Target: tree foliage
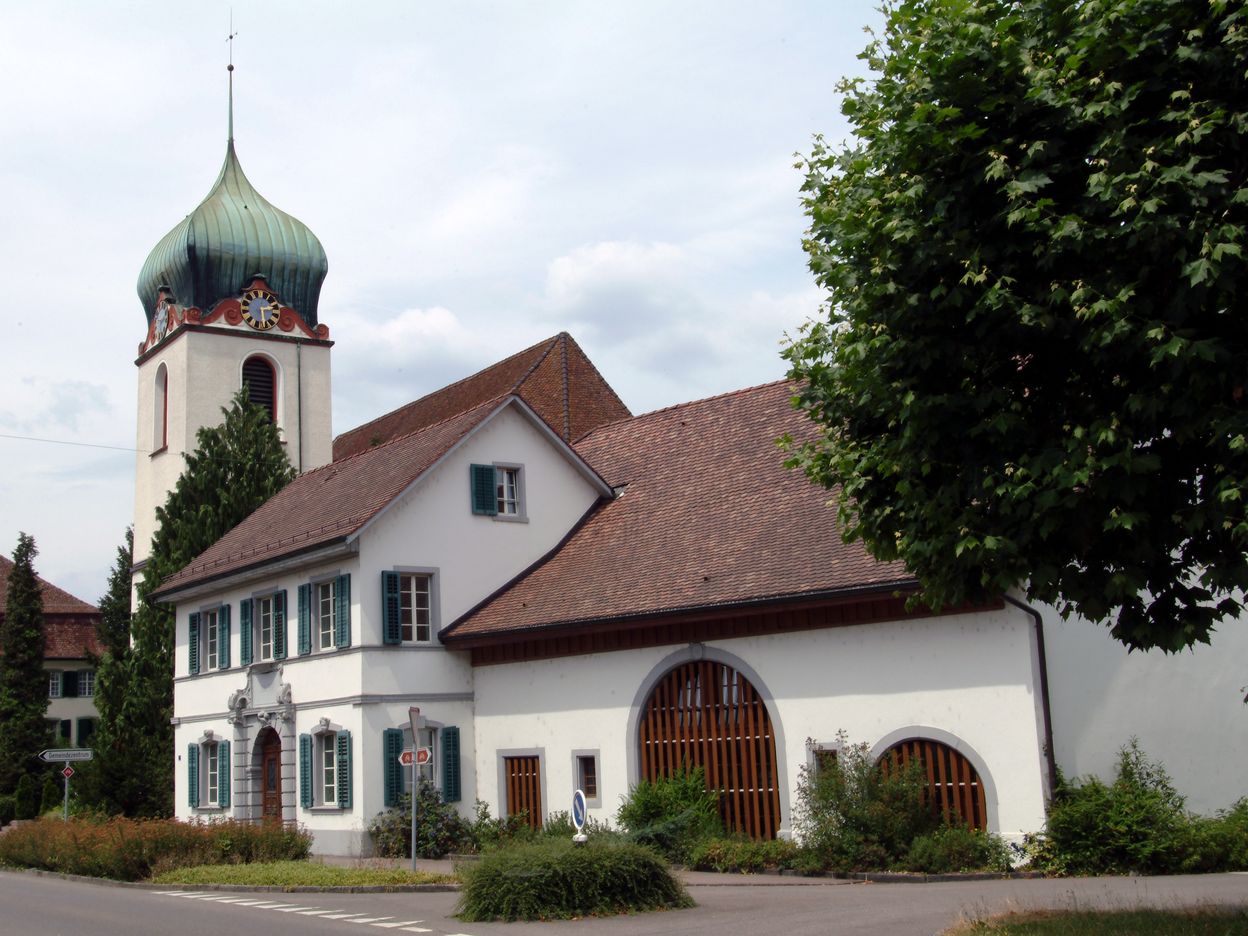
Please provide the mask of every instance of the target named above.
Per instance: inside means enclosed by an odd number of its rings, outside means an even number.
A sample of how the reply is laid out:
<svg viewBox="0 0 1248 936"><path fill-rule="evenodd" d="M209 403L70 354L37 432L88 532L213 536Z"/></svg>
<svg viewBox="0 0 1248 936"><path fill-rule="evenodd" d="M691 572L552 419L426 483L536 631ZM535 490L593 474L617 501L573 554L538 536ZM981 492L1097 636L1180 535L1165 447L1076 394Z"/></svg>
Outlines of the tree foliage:
<svg viewBox="0 0 1248 936"><path fill-rule="evenodd" d="M22 777L39 771L41 764L36 757L49 741L45 717L48 701L48 677L43 667L45 644L42 592L33 564L38 549L30 534L20 533L17 545L12 555L13 565L9 575L5 600L5 614L0 634L0 723L0 793L13 793Z"/></svg>
<svg viewBox="0 0 1248 936"><path fill-rule="evenodd" d="M1237 593L1248 585L1248 443L1248 319L1239 300L1245 282L1244 233L1248 210L1248 20L1242 3L1225 0L905 0L885 6L886 26L862 54L876 76L840 86L855 140L840 149L819 138L804 165L810 267L829 295L826 318L807 326L785 349L791 376L805 382L796 401L823 429L814 443L793 447L790 462L841 494L837 505L846 538L862 540L877 558L904 560L934 605L982 600L1022 583L1031 598L1104 622L1128 647L1175 651L1208 638L1215 623L1241 609Z"/></svg>
<svg viewBox="0 0 1248 936"><path fill-rule="evenodd" d="M187 455L184 471L162 507L156 510L157 527L138 591L139 603L132 620L133 646L126 663L126 691L117 719L117 743L129 753L134 786L123 809L128 815L155 816L172 814L173 744L172 724L175 622L173 607L147 600L163 579L180 570L289 482L295 476L276 430L265 410L250 403L242 389L222 411L225 420L220 426L198 430L196 451Z"/></svg>

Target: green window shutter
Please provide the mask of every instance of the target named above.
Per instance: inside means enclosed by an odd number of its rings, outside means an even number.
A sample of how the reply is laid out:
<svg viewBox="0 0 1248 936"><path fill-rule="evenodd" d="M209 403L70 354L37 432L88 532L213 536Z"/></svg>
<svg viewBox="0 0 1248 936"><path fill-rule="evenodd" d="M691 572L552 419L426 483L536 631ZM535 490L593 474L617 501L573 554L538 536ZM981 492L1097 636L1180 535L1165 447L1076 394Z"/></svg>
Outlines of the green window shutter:
<svg viewBox="0 0 1248 936"><path fill-rule="evenodd" d="M219 651L218 660L220 669L228 669L230 665L231 624L230 605L222 605L219 611Z"/></svg>
<svg viewBox="0 0 1248 936"><path fill-rule="evenodd" d="M253 610L254 602L252 598L240 600L240 666L249 666L253 661Z"/></svg>
<svg viewBox="0 0 1248 936"><path fill-rule="evenodd" d="M461 798L460 747L459 730L457 726L443 727L440 731L442 759L442 798L445 803L459 802Z"/></svg>
<svg viewBox="0 0 1248 936"><path fill-rule="evenodd" d="M223 808L230 807L232 770L230 748L230 741L226 740L218 743L218 787L219 805Z"/></svg>
<svg viewBox="0 0 1248 936"><path fill-rule="evenodd" d="M334 640L336 648L345 648L351 646L350 613L350 574L345 574L337 577L335 588L335 608L334 613L335 621Z"/></svg>
<svg viewBox="0 0 1248 936"><path fill-rule="evenodd" d="M299 655L307 655L311 653L311 585L306 583L299 586L297 591L298 637L298 646L297 651Z"/></svg>
<svg viewBox="0 0 1248 936"><path fill-rule="evenodd" d="M62 697L67 698L78 697L78 671L67 670L62 673Z"/></svg>
<svg viewBox="0 0 1248 936"><path fill-rule="evenodd" d="M188 745L187 753L188 805L193 808L199 807L199 748L197 744L192 743Z"/></svg>
<svg viewBox="0 0 1248 936"><path fill-rule="evenodd" d="M274 656L276 660L283 660L287 659L286 598L287 594L284 589L273 594L273 626Z"/></svg>
<svg viewBox="0 0 1248 936"><path fill-rule="evenodd" d="M400 577L398 573L391 571L382 571L382 592L384 613L383 640L385 644L401 644L400 597Z"/></svg>
<svg viewBox="0 0 1248 936"><path fill-rule="evenodd" d="M72 742L71 734L72 726L72 720L68 719L62 719L59 723L59 730L58 739L63 739L67 744Z"/></svg>
<svg viewBox="0 0 1248 936"><path fill-rule="evenodd" d="M299 737L299 763L300 803L303 808L311 808L313 804L312 773L313 743L311 735L302 733Z"/></svg>
<svg viewBox="0 0 1248 936"><path fill-rule="evenodd" d="M388 728L383 730L383 760L384 806L388 808L398 806L403 792L404 780L403 773L404 769L398 760L403 748L403 734L401 729Z"/></svg>
<svg viewBox="0 0 1248 936"><path fill-rule="evenodd" d="M337 784L338 806L344 809L350 809L352 805L352 756L351 736L349 731L339 731L336 736L337 778Z"/></svg>
<svg viewBox="0 0 1248 936"><path fill-rule="evenodd" d="M190 674L199 674L200 615L197 611L189 615L188 642L188 669Z"/></svg>
<svg viewBox="0 0 1248 936"><path fill-rule="evenodd" d="M471 478L471 498L473 514L493 516L497 515L497 494L495 480L495 469L493 465L482 465L474 464L470 466Z"/></svg>
<svg viewBox="0 0 1248 936"><path fill-rule="evenodd" d="M91 740L96 728L97 720L90 717L77 718L77 739L76 743L78 747L89 747Z"/></svg>

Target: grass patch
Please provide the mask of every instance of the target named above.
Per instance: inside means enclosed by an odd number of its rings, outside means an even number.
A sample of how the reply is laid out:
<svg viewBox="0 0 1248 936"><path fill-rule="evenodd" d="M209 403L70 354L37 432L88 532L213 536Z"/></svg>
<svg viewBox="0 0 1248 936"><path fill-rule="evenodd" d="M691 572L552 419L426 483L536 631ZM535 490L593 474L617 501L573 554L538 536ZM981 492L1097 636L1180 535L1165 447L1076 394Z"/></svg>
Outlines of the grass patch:
<svg viewBox="0 0 1248 936"><path fill-rule="evenodd" d="M592 841L580 847L568 841L550 840L490 851L474 867L464 866L460 870L464 885L457 911L459 918L467 922L561 919L689 907L694 904L659 856L648 848L628 843Z"/></svg>
<svg viewBox="0 0 1248 936"><path fill-rule="evenodd" d="M356 887L448 883L456 880L455 876L387 867L348 867L327 865L310 861L277 861L243 865L229 864L182 868L161 873L153 878L154 883L198 886L212 884L289 887Z"/></svg>
<svg viewBox="0 0 1248 936"><path fill-rule="evenodd" d="M1248 910L1205 908L1197 910L1053 911L1013 913L960 925L947 932L947 936L1248 936Z"/></svg>

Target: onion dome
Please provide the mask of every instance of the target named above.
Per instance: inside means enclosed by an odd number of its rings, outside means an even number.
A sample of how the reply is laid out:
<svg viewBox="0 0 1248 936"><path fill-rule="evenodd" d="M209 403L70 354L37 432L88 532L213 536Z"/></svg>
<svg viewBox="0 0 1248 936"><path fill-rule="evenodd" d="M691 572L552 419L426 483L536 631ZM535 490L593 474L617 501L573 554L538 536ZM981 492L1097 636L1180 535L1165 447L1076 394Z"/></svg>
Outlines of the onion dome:
<svg viewBox="0 0 1248 936"><path fill-rule="evenodd" d="M231 132L224 163L212 190L193 212L161 239L149 255L140 273L136 289L150 325L155 312L160 288L167 285L180 307L196 307L208 313L221 299L237 297L259 273L284 304L296 311L310 328L316 329L319 294L328 269L327 257L318 238L303 223L273 205L257 192L245 175L236 156Z"/></svg>

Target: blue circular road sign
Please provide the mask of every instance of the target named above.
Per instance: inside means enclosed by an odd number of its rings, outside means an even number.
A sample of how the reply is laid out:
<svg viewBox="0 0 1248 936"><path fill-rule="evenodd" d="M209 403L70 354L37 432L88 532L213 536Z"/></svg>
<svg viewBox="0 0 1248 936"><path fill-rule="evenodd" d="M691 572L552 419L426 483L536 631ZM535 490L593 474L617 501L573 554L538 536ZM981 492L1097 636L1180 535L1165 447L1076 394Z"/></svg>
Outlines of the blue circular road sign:
<svg viewBox="0 0 1248 936"><path fill-rule="evenodd" d="M586 797L582 790L578 789L574 792L573 798L572 811L572 821L578 832L583 829L586 821L587 809Z"/></svg>

